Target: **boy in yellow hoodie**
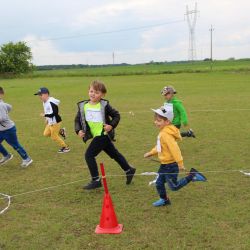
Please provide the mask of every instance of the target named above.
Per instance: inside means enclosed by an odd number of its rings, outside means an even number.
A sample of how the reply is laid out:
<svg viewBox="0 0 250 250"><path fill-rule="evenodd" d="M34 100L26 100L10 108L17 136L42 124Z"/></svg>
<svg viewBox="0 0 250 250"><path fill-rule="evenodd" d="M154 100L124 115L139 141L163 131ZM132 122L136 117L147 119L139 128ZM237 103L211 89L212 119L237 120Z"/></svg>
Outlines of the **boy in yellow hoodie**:
<svg viewBox="0 0 250 250"><path fill-rule="evenodd" d="M161 164L158 173L159 175L156 182L156 186L160 199L152 204L155 206L162 206L171 204L169 197L167 195L165 185L166 181L171 191L176 191L187 185L190 181L206 181L206 177L193 168L192 167L190 171L187 176L183 178L178 180L178 176L179 170L185 170L183 159L181 152L176 140L181 139L181 136L178 128L177 128L171 123L173 119L174 115L171 110L167 110L163 107L156 109L157 110L152 109L155 114L155 118L154 122L156 127L160 129L160 132L157 139L157 145L149 152L144 155L145 158L153 156L158 154L159 159Z"/></svg>

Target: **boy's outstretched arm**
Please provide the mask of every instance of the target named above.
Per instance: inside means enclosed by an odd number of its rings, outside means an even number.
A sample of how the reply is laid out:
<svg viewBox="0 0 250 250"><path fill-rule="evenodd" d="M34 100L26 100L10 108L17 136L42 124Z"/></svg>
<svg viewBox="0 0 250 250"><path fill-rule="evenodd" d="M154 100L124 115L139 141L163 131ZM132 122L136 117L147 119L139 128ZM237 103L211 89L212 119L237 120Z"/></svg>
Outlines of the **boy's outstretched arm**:
<svg viewBox="0 0 250 250"><path fill-rule="evenodd" d="M158 154L156 146L151 150L151 151L144 154L144 158L147 158Z"/></svg>
<svg viewBox="0 0 250 250"><path fill-rule="evenodd" d="M188 122L187 113L182 103L180 101L176 106L176 107L180 114L181 118L181 122L184 126L188 128Z"/></svg>

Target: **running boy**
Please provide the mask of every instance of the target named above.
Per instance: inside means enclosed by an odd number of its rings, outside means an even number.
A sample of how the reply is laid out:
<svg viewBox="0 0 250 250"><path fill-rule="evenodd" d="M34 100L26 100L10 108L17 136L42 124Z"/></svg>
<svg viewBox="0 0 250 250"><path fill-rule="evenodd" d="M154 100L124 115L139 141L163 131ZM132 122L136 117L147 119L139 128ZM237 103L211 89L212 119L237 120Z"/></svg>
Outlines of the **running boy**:
<svg viewBox="0 0 250 250"><path fill-rule="evenodd" d="M187 131L186 132L182 132L181 135L183 137L195 137L193 130L188 126L188 120L186 111L181 101L176 98L175 95L176 94L177 94L176 90L171 86L167 86L163 88L161 92L162 96L166 99L166 102L164 104L165 109L168 109L173 110L174 116L174 118L172 124L176 126L180 130L182 123L186 129L187 127Z"/></svg>
<svg viewBox="0 0 250 250"><path fill-rule="evenodd" d="M108 156L116 161L124 171L126 175L126 184L130 184L136 171L136 169L130 166L124 157L115 147L113 143L115 134L114 130L117 126L120 120L120 116L119 112L110 106L109 101L103 99L107 91L104 83L96 80L91 83L88 90L89 100L82 101L78 103L78 111L75 120L75 131L80 138L85 142L92 138L93 138L85 153L85 157L92 179L90 183L83 187L84 189L89 190L98 188L102 186L95 157L103 150Z"/></svg>
<svg viewBox="0 0 250 250"><path fill-rule="evenodd" d="M45 117L46 121L46 126L43 135L47 137L51 137L51 139L55 141L61 148L59 149L58 153L66 153L70 151L70 149L65 142L61 139L59 135L60 135L65 139L66 137L65 132L65 128L61 128L61 122L62 120L59 114L59 110L58 106L60 102L60 101L52 97L50 97L50 94L48 89L44 87L41 87L38 92L33 95L38 95L40 99L43 103L44 113L41 113L40 116Z"/></svg>
<svg viewBox="0 0 250 250"><path fill-rule="evenodd" d="M0 152L3 156L3 157L0 161L0 165L2 165L7 162L13 158L13 155L6 150L2 144L4 140L18 152L22 159L22 162L21 167L28 167L33 161L28 155L27 153L18 141L15 124L11 119L10 121L9 115L8 115L12 108L13 107L9 104L8 104L3 101L4 95L4 91L2 87L0 87Z"/></svg>
<svg viewBox="0 0 250 250"><path fill-rule="evenodd" d="M179 170L185 170L183 162L183 158L180 150L176 140L181 139L180 131L175 126L171 124L173 117L173 113L169 110L167 110L163 107L160 108L155 110L153 110L155 114L154 122L156 126L160 131L157 140L157 145L149 152L144 155L145 158L153 156L158 154L159 159L161 164L158 173L159 175L156 181L156 186L160 199L152 204L155 206L162 206L171 204L169 197L167 195L165 187L166 182L172 191L176 191L187 185L190 181L206 181L206 177L199 173L196 169L192 168L191 169L187 176L179 180L178 181L178 176Z"/></svg>

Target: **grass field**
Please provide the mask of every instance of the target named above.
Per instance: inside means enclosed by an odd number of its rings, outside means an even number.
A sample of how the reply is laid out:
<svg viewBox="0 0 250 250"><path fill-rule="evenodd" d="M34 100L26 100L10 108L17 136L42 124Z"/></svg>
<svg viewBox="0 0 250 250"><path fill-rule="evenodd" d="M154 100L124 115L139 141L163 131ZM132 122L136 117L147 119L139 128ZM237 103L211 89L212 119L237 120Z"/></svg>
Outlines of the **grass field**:
<svg viewBox="0 0 250 250"><path fill-rule="evenodd" d="M165 84L171 82L179 92L178 97L183 100L188 111L191 127L196 131L197 139L185 139L180 144L183 154L186 168L195 167L202 171L211 171L206 173L208 183L192 183L187 187L177 192L169 192L172 202L171 207L153 208L152 204L158 197L154 187L147 185L154 177L136 176L132 185L126 186L124 176L108 177L108 183L119 222L124 224L124 232L120 235L94 235L94 227L98 224L102 205L103 189L89 192L83 191L81 187L89 181L89 174L83 156L86 147L74 133L73 124L77 101L87 97L87 86L94 77L48 77L24 79L0 80L0 85L6 89L6 101L14 106L11 116L16 123L20 140L34 160L33 165L24 170L19 167L21 161L17 154L7 146L15 156L13 160L0 168L0 192L15 195L34 190L80 180L80 182L48 190L17 196L12 201L10 209L0 217L0 249L155 249L250 249L250 218L249 214L250 200L250 178L232 170L249 169L250 157L249 153L250 105L249 101L250 83L250 76L248 72L236 73L214 72L199 74L172 74L120 76L106 76L100 77L108 87L107 99L121 112L122 118L117 130L117 146L120 150L137 169L137 173L148 171L157 171L158 165L143 158L143 154L154 145L158 131L153 127L153 116L149 109L159 107L163 102L159 92ZM44 125L39 115L42 111L42 105L34 93L41 86L48 86L52 95L62 101L60 109L68 134L68 141L72 152L62 155L57 154L57 146L49 139L42 136ZM98 162L104 161L108 175L122 175L122 172L115 162L102 154L98 158ZM135 115L130 115L128 111L133 111ZM5 206L2 199L0 206Z"/></svg>
<svg viewBox="0 0 250 250"><path fill-rule="evenodd" d="M138 65L118 66L105 66L82 68L77 69L51 70L44 70L36 71L29 76L33 78L42 77L74 77L85 76L89 77L112 76L137 75L167 74L188 73L206 73L211 71L211 61L198 61L196 62L179 62L163 64L142 64ZM212 64L212 70L219 72L250 72L250 59L241 59L239 60L228 60L214 61ZM28 77L25 74L24 77Z"/></svg>

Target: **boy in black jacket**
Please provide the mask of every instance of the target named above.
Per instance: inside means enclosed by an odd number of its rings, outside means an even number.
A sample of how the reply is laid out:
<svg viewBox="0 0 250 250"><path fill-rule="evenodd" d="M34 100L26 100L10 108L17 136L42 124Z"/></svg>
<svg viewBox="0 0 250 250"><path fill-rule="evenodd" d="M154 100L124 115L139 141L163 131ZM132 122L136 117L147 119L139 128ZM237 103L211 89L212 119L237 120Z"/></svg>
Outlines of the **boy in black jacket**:
<svg viewBox="0 0 250 250"><path fill-rule="evenodd" d="M126 184L130 184L136 171L136 169L130 166L124 157L115 147L113 143L115 134L114 130L117 126L120 120L120 116L119 112L112 108L107 100L103 99L107 91L105 86L102 82L98 81L94 81L90 84L88 93L89 95L89 100L83 101L78 103L78 110L77 114L75 118L75 131L78 135L85 142L90 139L93 138L93 139L85 153L85 159L87 163L92 179L90 183L83 187L84 189L88 190L98 188L102 186L101 181L99 176L98 167L95 158L102 150L107 154L119 164L126 174L127 179Z"/></svg>

